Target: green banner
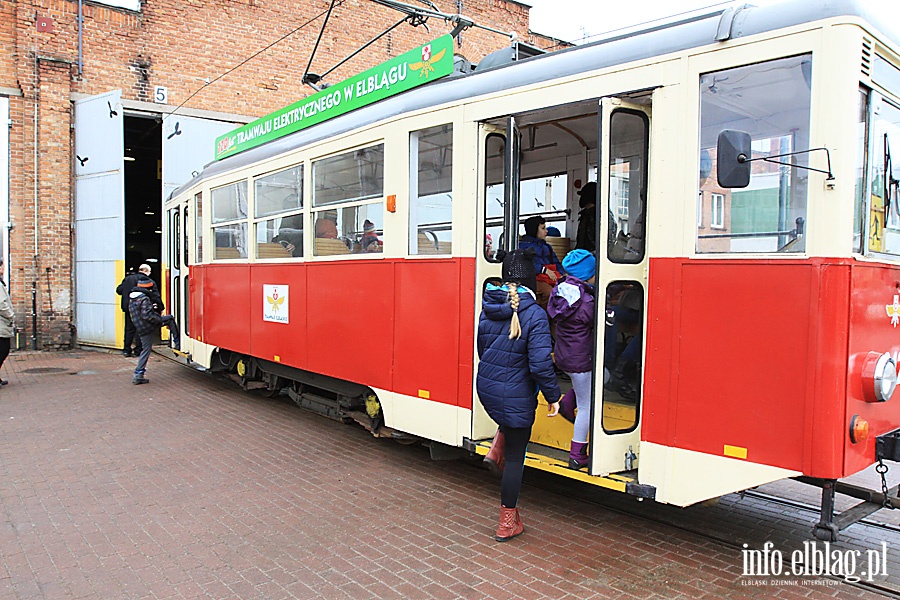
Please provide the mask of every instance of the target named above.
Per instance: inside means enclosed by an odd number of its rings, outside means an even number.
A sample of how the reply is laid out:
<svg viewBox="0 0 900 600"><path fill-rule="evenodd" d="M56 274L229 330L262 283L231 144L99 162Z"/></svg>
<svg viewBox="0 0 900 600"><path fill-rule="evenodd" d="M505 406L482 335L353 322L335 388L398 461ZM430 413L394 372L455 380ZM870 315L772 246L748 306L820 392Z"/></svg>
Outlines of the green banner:
<svg viewBox="0 0 900 600"><path fill-rule="evenodd" d="M221 159L279 138L451 74L453 70L453 42L451 36L445 35L427 44L403 54L380 65L232 131L216 139L215 160Z"/></svg>

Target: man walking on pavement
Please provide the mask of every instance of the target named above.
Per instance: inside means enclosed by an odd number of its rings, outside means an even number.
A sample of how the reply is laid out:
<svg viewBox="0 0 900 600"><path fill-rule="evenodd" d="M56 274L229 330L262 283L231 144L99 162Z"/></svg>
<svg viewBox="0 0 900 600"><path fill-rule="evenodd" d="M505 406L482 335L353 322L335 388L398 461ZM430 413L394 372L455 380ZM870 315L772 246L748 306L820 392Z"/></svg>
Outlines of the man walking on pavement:
<svg viewBox="0 0 900 600"><path fill-rule="evenodd" d="M180 347L179 331L173 315L160 315L162 302L155 287L155 282L142 272L129 295L129 309L132 320L140 337L140 342L142 350L133 377L133 384L137 385L150 382L144 376L146 372L146 367L152 347L156 331L165 324L170 330L172 347L176 349Z"/></svg>

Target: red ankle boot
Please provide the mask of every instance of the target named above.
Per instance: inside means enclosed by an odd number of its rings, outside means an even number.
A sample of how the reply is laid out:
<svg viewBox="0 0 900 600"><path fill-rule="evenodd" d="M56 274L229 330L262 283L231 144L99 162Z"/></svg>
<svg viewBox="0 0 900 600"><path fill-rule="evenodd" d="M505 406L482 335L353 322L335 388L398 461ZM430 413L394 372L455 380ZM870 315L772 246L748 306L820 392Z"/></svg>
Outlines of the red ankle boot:
<svg viewBox="0 0 900 600"><path fill-rule="evenodd" d="M493 472L498 474L502 474L505 464L505 439L503 434L499 428L493 440L492 445L488 453L485 457L483 461L487 468Z"/></svg>
<svg viewBox="0 0 900 600"><path fill-rule="evenodd" d="M520 519L517 508L507 508L501 505L500 519L498 528L495 536L495 540L501 542L505 542L523 533L524 531L524 526Z"/></svg>

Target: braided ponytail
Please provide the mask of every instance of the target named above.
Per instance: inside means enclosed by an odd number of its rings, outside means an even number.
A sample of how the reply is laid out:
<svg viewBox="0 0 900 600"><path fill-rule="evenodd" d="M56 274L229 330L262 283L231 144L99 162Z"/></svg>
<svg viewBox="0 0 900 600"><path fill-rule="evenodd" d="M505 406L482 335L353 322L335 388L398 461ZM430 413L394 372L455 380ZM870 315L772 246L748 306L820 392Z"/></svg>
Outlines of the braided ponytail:
<svg viewBox="0 0 900 600"><path fill-rule="evenodd" d="M521 335L521 327L518 315L519 299L517 283L509 282L506 284L509 291L509 298L510 304L514 312L513 313L510 323L510 330L509 339L518 339Z"/></svg>

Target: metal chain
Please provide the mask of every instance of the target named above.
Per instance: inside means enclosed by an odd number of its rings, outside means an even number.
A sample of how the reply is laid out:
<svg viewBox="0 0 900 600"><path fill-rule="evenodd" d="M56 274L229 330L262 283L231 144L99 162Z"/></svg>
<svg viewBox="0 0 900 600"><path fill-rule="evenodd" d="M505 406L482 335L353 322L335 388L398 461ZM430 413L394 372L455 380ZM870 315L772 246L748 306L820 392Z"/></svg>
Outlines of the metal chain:
<svg viewBox="0 0 900 600"><path fill-rule="evenodd" d="M882 504L883 508L892 509L894 508L889 501L889 492L886 480L886 474L888 471L888 466L884 464L883 460L879 458L878 463L875 467L875 471L881 476L881 483L883 495L883 500Z"/></svg>

